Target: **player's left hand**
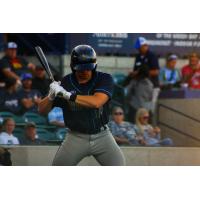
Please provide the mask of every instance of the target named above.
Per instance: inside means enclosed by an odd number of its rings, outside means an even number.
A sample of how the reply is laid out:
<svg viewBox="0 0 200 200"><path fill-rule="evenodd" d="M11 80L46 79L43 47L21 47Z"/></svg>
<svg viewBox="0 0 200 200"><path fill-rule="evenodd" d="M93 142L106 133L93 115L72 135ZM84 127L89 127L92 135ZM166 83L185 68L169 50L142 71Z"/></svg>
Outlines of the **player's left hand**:
<svg viewBox="0 0 200 200"><path fill-rule="evenodd" d="M71 95L73 94L69 92L68 92L61 86L57 87L56 87L55 91L55 95L63 98L69 100Z"/></svg>
<svg viewBox="0 0 200 200"><path fill-rule="evenodd" d="M53 101L54 100L56 95L55 91L57 90L60 85L60 82L57 82L55 81L50 84L50 88L48 96L50 101Z"/></svg>

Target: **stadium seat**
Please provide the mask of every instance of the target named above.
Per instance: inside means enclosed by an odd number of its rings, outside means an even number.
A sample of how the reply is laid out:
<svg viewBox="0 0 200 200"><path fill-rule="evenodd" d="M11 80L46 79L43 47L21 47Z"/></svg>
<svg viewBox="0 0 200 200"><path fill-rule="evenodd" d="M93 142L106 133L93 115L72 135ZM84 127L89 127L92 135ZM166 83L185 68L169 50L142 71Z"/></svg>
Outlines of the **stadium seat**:
<svg viewBox="0 0 200 200"><path fill-rule="evenodd" d="M7 111L3 112L0 112L0 116L3 118L14 118L15 115L13 113L9 112L5 112Z"/></svg>
<svg viewBox="0 0 200 200"><path fill-rule="evenodd" d="M56 134L56 138L59 140L64 140L66 135L68 131L68 129L66 128L61 128L57 130L55 134Z"/></svg>
<svg viewBox="0 0 200 200"><path fill-rule="evenodd" d="M14 130L13 135L19 139L19 141L22 141L24 138L24 129L22 128L16 127Z"/></svg>
<svg viewBox="0 0 200 200"><path fill-rule="evenodd" d="M113 79L116 84L122 85L125 79L126 79L126 75L125 75L121 73L115 73L117 74L113 74Z"/></svg>
<svg viewBox="0 0 200 200"><path fill-rule="evenodd" d="M56 139L55 134L46 130L46 129L41 128L37 128L37 132L38 138L45 141L54 140Z"/></svg>
<svg viewBox="0 0 200 200"><path fill-rule="evenodd" d="M29 121L34 122L38 125L46 125L47 123L47 119L44 117L36 113L35 113L28 112L24 114L23 117L24 117L26 122L31 122Z"/></svg>
<svg viewBox="0 0 200 200"><path fill-rule="evenodd" d="M42 125L38 125L37 123L37 128L40 128L45 129L51 132L56 132L54 131L58 128L56 126L48 124Z"/></svg>
<svg viewBox="0 0 200 200"><path fill-rule="evenodd" d="M17 126L24 126L26 123L26 121L24 117L22 116L18 116L14 115L13 118Z"/></svg>
<svg viewBox="0 0 200 200"><path fill-rule="evenodd" d="M125 104L126 106L125 101L125 91L123 87L117 84L114 84L114 87L112 99L111 104L113 105L110 107L118 106L123 107L121 108L125 109Z"/></svg>

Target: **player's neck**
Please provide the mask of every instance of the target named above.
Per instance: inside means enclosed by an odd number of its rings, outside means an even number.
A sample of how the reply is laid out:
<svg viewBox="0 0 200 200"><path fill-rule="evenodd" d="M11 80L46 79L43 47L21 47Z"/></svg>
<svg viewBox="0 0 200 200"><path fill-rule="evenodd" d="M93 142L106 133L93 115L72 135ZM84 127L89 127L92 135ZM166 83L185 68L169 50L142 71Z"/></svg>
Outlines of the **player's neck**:
<svg viewBox="0 0 200 200"><path fill-rule="evenodd" d="M80 84L85 84L89 82L92 78L92 77L88 79L81 79L80 77L76 76L77 82Z"/></svg>

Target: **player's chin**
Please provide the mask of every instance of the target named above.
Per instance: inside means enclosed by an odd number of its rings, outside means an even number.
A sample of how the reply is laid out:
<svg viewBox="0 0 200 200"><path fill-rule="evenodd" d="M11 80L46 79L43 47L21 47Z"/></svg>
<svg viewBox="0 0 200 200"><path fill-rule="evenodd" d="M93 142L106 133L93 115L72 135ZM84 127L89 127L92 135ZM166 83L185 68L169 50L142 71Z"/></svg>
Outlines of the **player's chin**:
<svg viewBox="0 0 200 200"><path fill-rule="evenodd" d="M78 77L82 80L88 80L89 78L89 76L87 75L81 75Z"/></svg>

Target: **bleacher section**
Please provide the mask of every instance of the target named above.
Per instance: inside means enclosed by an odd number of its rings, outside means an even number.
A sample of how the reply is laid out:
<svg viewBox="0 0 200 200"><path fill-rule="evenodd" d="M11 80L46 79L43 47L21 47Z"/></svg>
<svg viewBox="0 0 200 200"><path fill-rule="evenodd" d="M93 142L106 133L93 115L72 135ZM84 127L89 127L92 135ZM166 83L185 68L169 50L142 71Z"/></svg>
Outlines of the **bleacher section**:
<svg viewBox="0 0 200 200"><path fill-rule="evenodd" d="M25 132L24 128L27 122L34 122L36 125L37 130L37 134L38 138L46 142L47 144L50 143L60 144L63 140L68 131L68 129L66 128L59 128L53 125L49 124L47 118L38 114L34 113L28 112L21 116L14 115L13 113L7 112L0 112L0 115L3 119L7 118L11 118L10 117L14 119L16 123L16 126L14 130L14 136L15 136L21 141L23 141Z"/></svg>

